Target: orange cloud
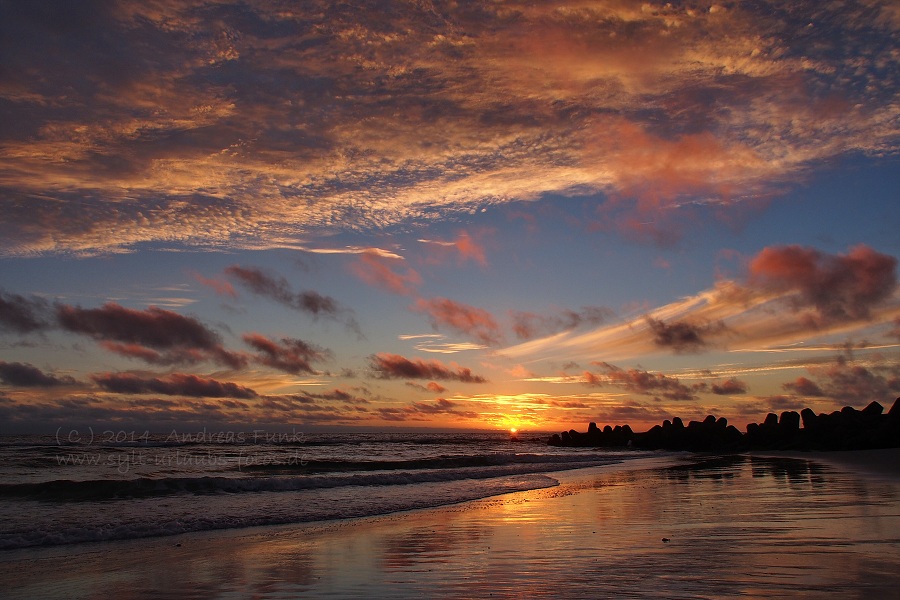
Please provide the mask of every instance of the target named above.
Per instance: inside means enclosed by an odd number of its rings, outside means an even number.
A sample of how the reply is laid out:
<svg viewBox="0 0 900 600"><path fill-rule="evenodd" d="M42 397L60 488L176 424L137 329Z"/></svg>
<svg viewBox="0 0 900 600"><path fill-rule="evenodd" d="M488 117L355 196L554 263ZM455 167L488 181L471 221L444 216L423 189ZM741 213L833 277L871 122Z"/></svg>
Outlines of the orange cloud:
<svg viewBox="0 0 900 600"><path fill-rule="evenodd" d="M727 10L705 10L696 5L595 1L576 4L500 2L479 5L408 3L396 10L312 0L291 11L278 10L264 2L208 2L217 19L203 19L194 4L162 0L145 9L133 4L102 5L67 31L52 27L40 11L8 10L2 14L11 41L3 60L14 73L41 73L41 78L16 77L0 84L12 132L0 137L0 208L4 215L0 253L21 255L44 252L95 253L125 251L144 241L189 246L304 249L298 236L338 226L354 231L475 212L484 206L538 198L547 193L606 193L613 198L611 225L659 237L665 233L658 221L680 222L670 213L693 202L716 203L725 213L800 176L810 164L854 152L878 156L896 147L896 82L883 73L894 61L895 13L878 3L796 1L796 11L769 11L763 4L731 3ZM481 263L483 252L464 243L458 248L462 259ZM298 47L293 36L298 18L306 24L310 42ZM828 27L809 28L811 14ZM824 88L842 93L819 96Z"/></svg>

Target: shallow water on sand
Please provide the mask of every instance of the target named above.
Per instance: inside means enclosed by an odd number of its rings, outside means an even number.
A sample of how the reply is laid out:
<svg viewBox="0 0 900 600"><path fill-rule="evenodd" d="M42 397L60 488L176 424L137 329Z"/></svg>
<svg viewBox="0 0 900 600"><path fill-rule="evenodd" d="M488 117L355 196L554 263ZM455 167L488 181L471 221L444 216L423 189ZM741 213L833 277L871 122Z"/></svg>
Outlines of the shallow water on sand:
<svg viewBox="0 0 900 600"><path fill-rule="evenodd" d="M606 467L559 475L559 487L520 492L450 507L328 524L262 528L243 532L193 534L145 542L133 541L17 551L0 556L0 587L12 597L238 598L326 597L433 598L505 597L604 598L899 598L900 583L900 480L867 476L805 460L734 455L663 465L658 461Z"/></svg>

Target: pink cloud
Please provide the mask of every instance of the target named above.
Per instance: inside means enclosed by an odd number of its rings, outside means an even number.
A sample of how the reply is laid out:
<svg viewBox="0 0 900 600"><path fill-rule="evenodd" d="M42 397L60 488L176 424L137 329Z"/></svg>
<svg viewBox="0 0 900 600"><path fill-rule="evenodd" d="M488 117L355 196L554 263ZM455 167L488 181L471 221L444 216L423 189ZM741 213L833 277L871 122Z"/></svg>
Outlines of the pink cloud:
<svg viewBox="0 0 900 600"><path fill-rule="evenodd" d="M708 132L692 133L670 138L654 134L640 124L620 118L610 118L598 123L593 130L593 138L587 142L584 160L610 170L614 174L612 183L614 191L608 203L600 208L604 222L596 225L608 229L610 220L631 233L663 243L672 243L680 236L679 225L685 225L690 216L685 199L713 199L716 204L729 204L738 188L745 196L762 172L767 171L766 161L751 148L736 141L725 141Z"/></svg>
<svg viewBox="0 0 900 600"><path fill-rule="evenodd" d="M211 278L207 278L197 272L191 271L191 276L201 284L214 290L216 294L233 298L237 297L236 291L230 282L219 279Z"/></svg>
<svg viewBox="0 0 900 600"><path fill-rule="evenodd" d="M472 260L483 266L487 265L484 247L469 234L463 231L454 242L455 247L462 261L468 260Z"/></svg>
<svg viewBox="0 0 900 600"><path fill-rule="evenodd" d="M414 310L428 314L435 329L446 328L468 336L487 345L499 345L503 338L500 328L493 316L486 310L457 302L444 298L420 299L411 306Z"/></svg>
<svg viewBox="0 0 900 600"><path fill-rule="evenodd" d="M829 255L812 248L796 245L766 247L749 263L750 283L783 293L794 292L797 296L793 302L797 309L810 308L816 311L815 324L847 320L868 318L872 308L892 295L897 286L896 270L897 258L880 253L861 243L846 254Z"/></svg>
<svg viewBox="0 0 900 600"><path fill-rule="evenodd" d="M398 263L398 259L381 255L373 251L367 251L359 255L357 262L352 263L350 267L353 273L368 284L398 295L416 295L416 289L422 282L421 276L413 268L406 268L404 273L399 269L395 271L390 265Z"/></svg>
<svg viewBox="0 0 900 600"><path fill-rule="evenodd" d="M450 241L432 240L418 240L427 246L430 252L426 262L437 263L446 261L450 253L455 254L460 264L470 260L482 266L488 266L484 246L480 240L494 231L490 229L482 229L472 234L466 231L461 231L455 239Z"/></svg>

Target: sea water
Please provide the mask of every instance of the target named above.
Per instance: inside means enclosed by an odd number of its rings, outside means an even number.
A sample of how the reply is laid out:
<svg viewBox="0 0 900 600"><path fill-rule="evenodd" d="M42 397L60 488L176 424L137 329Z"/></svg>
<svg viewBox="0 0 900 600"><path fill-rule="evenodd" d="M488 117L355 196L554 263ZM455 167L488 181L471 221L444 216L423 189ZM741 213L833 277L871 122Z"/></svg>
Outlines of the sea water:
<svg viewBox="0 0 900 600"><path fill-rule="evenodd" d="M513 439L505 432L467 433L366 433L310 434L297 431L201 431L156 433L85 429L61 431L49 436L0 436L0 549L161 536L196 531L330 520L386 514L399 511L445 505L507 493L558 485L553 472L602 465L643 455L638 452L606 452L595 449L554 448L546 445L543 434Z"/></svg>

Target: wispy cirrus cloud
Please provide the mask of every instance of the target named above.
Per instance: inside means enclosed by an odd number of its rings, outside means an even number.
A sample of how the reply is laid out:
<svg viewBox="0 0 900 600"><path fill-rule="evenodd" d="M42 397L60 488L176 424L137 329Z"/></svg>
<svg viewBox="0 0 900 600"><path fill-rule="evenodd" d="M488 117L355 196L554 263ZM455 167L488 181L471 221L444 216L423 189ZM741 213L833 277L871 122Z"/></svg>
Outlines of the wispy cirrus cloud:
<svg viewBox="0 0 900 600"><path fill-rule="evenodd" d="M712 288L650 311L644 316L624 322L608 324L587 332L569 331L526 342L503 350L503 354L514 358L552 356L557 359L601 359L618 360L666 351L753 350L780 348L818 336L845 334L881 324L887 326L900 316L900 298L896 277L896 258L862 245L850 249L846 254L828 254L812 248L774 246L762 250L748 262L749 271L744 281L721 280Z"/></svg>
<svg viewBox="0 0 900 600"><path fill-rule="evenodd" d="M393 251L382 248L374 247L348 246L341 247L299 246L298 249L313 254L333 255L336 254L347 254L352 255L365 254L379 256L384 258L399 259L403 259L402 256Z"/></svg>
<svg viewBox="0 0 900 600"><path fill-rule="evenodd" d="M446 341L446 336L442 334L405 334L398 336L398 339L404 341L415 341L414 348L419 351L424 352L440 354L453 354L466 351L481 350L488 348L488 346L484 344L472 342L454 342Z"/></svg>
<svg viewBox="0 0 900 600"><path fill-rule="evenodd" d="M850 153L888 154L896 147L896 79L883 76L897 64L893 49L897 23L890 2L801 1L703 6L584 2L576 6L563 2L388 6L380 1L361 6L314 1L287 8L270 0L195 4L163 0L151 4L86 2L43 8L14 4L0 6L0 37L9 41L0 93L7 107L0 157L0 250L5 254L117 252L148 241L176 247L305 248L310 233L381 228L398 223L420 223L545 194L602 193L608 200L597 214L597 226L619 228L665 242L699 203L724 216L803 177L810 163Z"/></svg>

